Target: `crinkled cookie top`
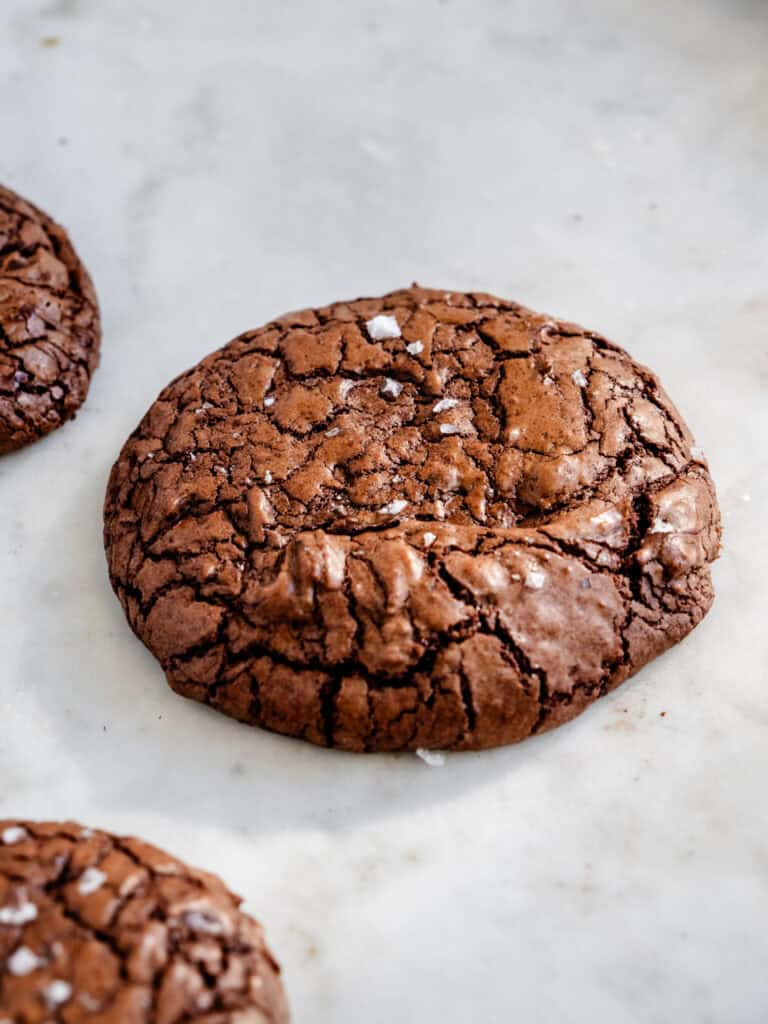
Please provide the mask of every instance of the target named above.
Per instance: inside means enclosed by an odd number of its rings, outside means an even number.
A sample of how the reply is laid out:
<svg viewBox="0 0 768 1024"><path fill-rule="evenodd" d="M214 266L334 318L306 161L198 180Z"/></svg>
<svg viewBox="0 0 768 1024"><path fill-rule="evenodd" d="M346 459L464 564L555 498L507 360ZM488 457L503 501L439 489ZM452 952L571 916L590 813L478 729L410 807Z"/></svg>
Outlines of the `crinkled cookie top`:
<svg viewBox="0 0 768 1024"><path fill-rule="evenodd" d="M0 1020L5 1024L166 1024L283 1024L289 1020L278 968L265 945L261 927L238 909L239 902L215 876L187 867L178 860L139 840L114 836L75 825L0 820Z"/></svg>
<svg viewBox="0 0 768 1024"><path fill-rule="evenodd" d="M42 211L0 185L0 454L37 440L74 416L86 397L92 375L98 364L101 331L98 307L91 280L75 252L65 231Z"/></svg>
<svg viewBox="0 0 768 1024"><path fill-rule="evenodd" d="M485 294L446 293L414 287L383 296L291 314L234 340L166 387L127 443L113 470L106 501L106 542L112 582L136 632L158 657L174 689L246 721L323 744L366 750L430 747L474 748L515 741L565 720L692 629L710 605L708 565L719 549L719 513L704 459L655 376L606 338Z"/></svg>

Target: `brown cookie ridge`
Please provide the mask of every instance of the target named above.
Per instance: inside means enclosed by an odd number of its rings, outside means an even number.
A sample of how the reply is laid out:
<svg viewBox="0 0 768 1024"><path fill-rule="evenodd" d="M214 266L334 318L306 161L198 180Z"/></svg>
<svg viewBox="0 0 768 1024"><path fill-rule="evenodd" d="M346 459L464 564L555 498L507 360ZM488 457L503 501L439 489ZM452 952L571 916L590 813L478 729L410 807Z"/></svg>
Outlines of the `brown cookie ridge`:
<svg viewBox="0 0 768 1024"><path fill-rule="evenodd" d="M86 829L74 823L46 823L0 820L0 1020L21 1024L147 1024L285 1024L289 1017L277 966L265 944L261 927L238 909L240 902L217 877L189 867L162 851L139 840Z"/></svg>
<svg viewBox="0 0 768 1024"><path fill-rule="evenodd" d="M0 186L0 455L35 441L74 417L87 396L91 377L98 364L101 333L99 310L91 279L75 252L65 230L43 212L8 189Z"/></svg>
<svg viewBox="0 0 768 1024"><path fill-rule="evenodd" d="M167 386L129 439L112 471L105 505L105 541L112 584L136 633L161 662L172 688L238 719L319 744L361 751L426 748L476 749L513 742L564 722L686 635L708 611L713 595L708 564L719 554L720 524L716 497L705 461L655 375L602 336L489 295L449 293L415 287L384 295L290 314L236 339Z"/></svg>

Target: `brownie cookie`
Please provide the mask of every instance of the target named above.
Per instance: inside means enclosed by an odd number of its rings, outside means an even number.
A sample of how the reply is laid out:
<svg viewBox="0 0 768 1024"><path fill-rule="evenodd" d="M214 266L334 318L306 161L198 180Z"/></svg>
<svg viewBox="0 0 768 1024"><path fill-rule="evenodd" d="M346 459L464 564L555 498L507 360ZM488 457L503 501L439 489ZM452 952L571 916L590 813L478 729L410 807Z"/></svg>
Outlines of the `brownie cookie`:
<svg viewBox="0 0 768 1024"><path fill-rule="evenodd" d="M194 1021L204 1024L282 1024L289 1020L278 968L264 942L261 926L238 909L240 901L215 876L193 869L146 843L67 824L0 821L0 1024L173 1024Z"/></svg>
<svg viewBox="0 0 768 1024"><path fill-rule="evenodd" d="M105 538L111 581L134 630L159 660L174 690L249 723L321 744L362 751L426 748L476 749L517 741L571 718L687 634L707 612L713 596L708 565L718 554L720 530L716 496L702 454L654 375L611 342L589 331L485 294L446 293L414 287L383 296L290 314L234 340L166 387L126 444L112 472L106 499Z"/></svg>
<svg viewBox="0 0 768 1024"><path fill-rule="evenodd" d="M65 231L42 211L0 185L0 455L37 440L73 417L86 398L92 375L98 364L101 329L96 296L89 276L77 256Z"/></svg>

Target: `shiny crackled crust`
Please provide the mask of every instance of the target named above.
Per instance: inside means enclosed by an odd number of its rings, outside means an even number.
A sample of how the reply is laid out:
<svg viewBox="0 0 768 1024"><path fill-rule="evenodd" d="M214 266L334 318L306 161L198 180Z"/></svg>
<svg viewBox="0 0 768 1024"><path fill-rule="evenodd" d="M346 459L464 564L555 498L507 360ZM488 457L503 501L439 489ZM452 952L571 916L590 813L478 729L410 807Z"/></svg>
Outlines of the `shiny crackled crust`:
<svg viewBox="0 0 768 1024"><path fill-rule="evenodd" d="M414 287L383 296L291 314L236 339L167 386L126 444L111 474L105 507L105 537L111 580L133 628L160 661L174 690L250 723L326 745L361 751L425 748L476 749L520 740L569 719L689 632L705 614L713 598L708 564L718 554L720 529L715 493L703 458L655 376L601 336L485 294L448 294Z"/></svg>
<svg viewBox="0 0 768 1024"><path fill-rule="evenodd" d="M239 902L215 876L192 869L152 846L133 838L121 838L75 825L0 820L0 1021L16 1024L208 1024L283 1024L289 1019L277 966L265 945L260 925L238 910Z"/></svg>
<svg viewBox="0 0 768 1024"><path fill-rule="evenodd" d="M0 455L33 442L72 418L87 396L91 377L98 364L101 330L97 301L91 280L77 256L65 231L43 212L0 185Z"/></svg>

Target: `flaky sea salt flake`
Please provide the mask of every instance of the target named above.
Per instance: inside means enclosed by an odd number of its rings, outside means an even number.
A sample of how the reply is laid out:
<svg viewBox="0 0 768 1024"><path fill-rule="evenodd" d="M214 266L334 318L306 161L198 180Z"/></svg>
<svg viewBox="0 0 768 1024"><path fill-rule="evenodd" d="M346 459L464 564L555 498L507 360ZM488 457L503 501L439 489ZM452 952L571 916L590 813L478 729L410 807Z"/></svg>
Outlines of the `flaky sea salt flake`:
<svg viewBox="0 0 768 1024"><path fill-rule="evenodd" d="M395 398L399 397L403 389L403 385L397 380L387 377L382 384L380 388L380 395L383 397L388 397Z"/></svg>
<svg viewBox="0 0 768 1024"><path fill-rule="evenodd" d="M29 835L26 829L20 826L9 826L2 833L2 842L6 845L13 845L26 839Z"/></svg>
<svg viewBox="0 0 768 1024"><path fill-rule="evenodd" d="M15 926L21 926L35 920L38 915L38 909L36 905L28 901L24 901L20 905L15 907L11 906L0 907L0 925Z"/></svg>
<svg viewBox="0 0 768 1024"><path fill-rule="evenodd" d="M546 580L546 574L540 570L534 569L529 569L525 576L524 585L527 589L537 590L542 588Z"/></svg>
<svg viewBox="0 0 768 1024"><path fill-rule="evenodd" d="M79 878L78 885L78 892L82 895L90 895L100 889L106 880L107 875L96 867L88 867Z"/></svg>
<svg viewBox="0 0 768 1024"><path fill-rule="evenodd" d="M411 355L415 356L421 354L423 350L424 346L422 341L418 340L413 342L406 344L406 351Z"/></svg>
<svg viewBox="0 0 768 1024"><path fill-rule="evenodd" d="M403 511L408 504L407 500L401 499L394 499L380 508L379 510L380 514L391 515L396 515Z"/></svg>
<svg viewBox="0 0 768 1024"><path fill-rule="evenodd" d="M65 980L55 979L44 990L43 994L46 1002L49 1008L53 1009L68 1002L72 994L72 986Z"/></svg>
<svg viewBox="0 0 768 1024"><path fill-rule="evenodd" d="M433 413L440 413L449 410L455 407L459 404L458 400L454 398L445 398L438 401L433 407Z"/></svg>
<svg viewBox="0 0 768 1024"><path fill-rule="evenodd" d="M573 381L577 386L582 387L586 387L588 383L587 379L581 370L577 369L570 375Z"/></svg>
<svg viewBox="0 0 768 1024"><path fill-rule="evenodd" d="M198 910L192 910L184 913L184 919L185 923L190 929L195 931L213 935L221 934L223 930L223 926L221 921L212 915Z"/></svg>
<svg viewBox="0 0 768 1024"><path fill-rule="evenodd" d="M6 965L11 975L18 976L26 976L44 965L44 961L26 946L21 946L8 958Z"/></svg>
<svg viewBox="0 0 768 1024"><path fill-rule="evenodd" d="M379 314L366 322L366 328L371 339L376 341L397 338L401 336L399 324L394 316Z"/></svg>

